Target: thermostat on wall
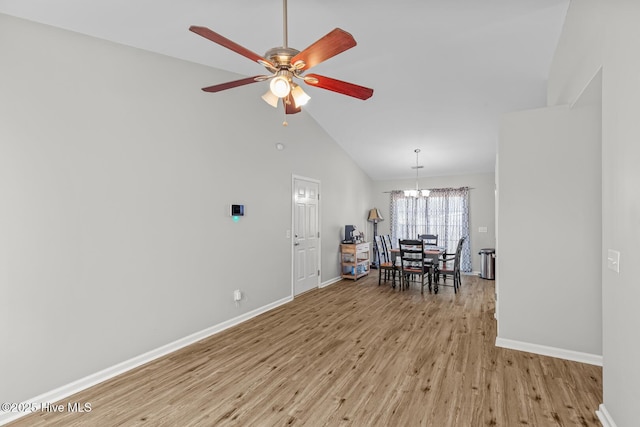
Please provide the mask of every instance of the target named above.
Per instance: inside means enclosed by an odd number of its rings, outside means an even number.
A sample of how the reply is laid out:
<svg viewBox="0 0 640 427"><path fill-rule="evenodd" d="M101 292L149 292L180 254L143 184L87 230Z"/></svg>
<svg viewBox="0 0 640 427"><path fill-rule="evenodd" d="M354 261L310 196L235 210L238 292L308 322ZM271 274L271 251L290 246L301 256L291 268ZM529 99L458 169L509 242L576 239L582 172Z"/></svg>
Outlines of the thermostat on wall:
<svg viewBox="0 0 640 427"><path fill-rule="evenodd" d="M232 204L230 207L230 216L235 217L245 216L244 215L244 205L240 205Z"/></svg>

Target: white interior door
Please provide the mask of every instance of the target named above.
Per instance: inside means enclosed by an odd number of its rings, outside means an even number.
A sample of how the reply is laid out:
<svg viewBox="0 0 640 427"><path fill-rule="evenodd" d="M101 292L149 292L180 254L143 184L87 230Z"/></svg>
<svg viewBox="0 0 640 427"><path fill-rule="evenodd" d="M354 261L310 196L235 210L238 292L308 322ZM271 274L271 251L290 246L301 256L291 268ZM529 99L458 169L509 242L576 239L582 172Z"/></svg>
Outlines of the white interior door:
<svg viewBox="0 0 640 427"><path fill-rule="evenodd" d="M319 224L319 182L302 178L293 177L293 201L294 205L293 220L293 266L294 296L318 287L320 275L319 268L320 247Z"/></svg>

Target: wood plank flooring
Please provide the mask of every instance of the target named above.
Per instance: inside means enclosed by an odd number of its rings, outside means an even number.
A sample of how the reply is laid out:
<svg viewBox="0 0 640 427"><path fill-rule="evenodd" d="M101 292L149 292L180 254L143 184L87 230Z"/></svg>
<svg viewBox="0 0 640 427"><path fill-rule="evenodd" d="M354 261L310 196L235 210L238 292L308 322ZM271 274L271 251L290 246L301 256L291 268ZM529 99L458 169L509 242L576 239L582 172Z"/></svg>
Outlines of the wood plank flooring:
<svg viewBox="0 0 640 427"><path fill-rule="evenodd" d="M376 271L369 278L339 283L301 295L292 302L214 336L86 390L61 402L90 402L92 410L87 413L37 413L13 422L10 426L172 426L486 426L601 426L594 412L602 401L602 373L599 367L495 347L494 283L470 276L463 276L461 291L455 296L452 288L441 288L437 295L415 288L401 292L386 285L378 286Z"/></svg>

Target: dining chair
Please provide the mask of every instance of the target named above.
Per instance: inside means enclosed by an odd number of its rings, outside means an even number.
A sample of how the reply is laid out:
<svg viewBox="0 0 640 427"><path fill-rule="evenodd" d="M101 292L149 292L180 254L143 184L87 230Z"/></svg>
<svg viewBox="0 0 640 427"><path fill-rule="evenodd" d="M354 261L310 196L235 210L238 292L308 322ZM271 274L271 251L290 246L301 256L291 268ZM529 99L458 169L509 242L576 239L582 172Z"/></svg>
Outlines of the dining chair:
<svg viewBox="0 0 640 427"><path fill-rule="evenodd" d="M405 239L399 241L400 261L401 278L400 279L400 288L403 289L409 288L411 278L419 278L419 282L421 287L421 293L424 293L425 280L427 281L429 291L432 291L432 283L433 263L429 260L425 259L424 254L424 249L425 245L423 240L413 240ZM438 291L437 283L435 283L434 292L437 293Z"/></svg>
<svg viewBox="0 0 640 427"><path fill-rule="evenodd" d="M422 234L418 235L418 240L423 240L425 243L425 245L429 245L438 246L438 235L436 234Z"/></svg>
<svg viewBox="0 0 640 427"><path fill-rule="evenodd" d="M383 243L386 249L388 256L388 260L393 263L396 270L399 271L400 269L400 261L399 252L396 244L395 247L392 243L391 235L387 234L382 236L383 238Z"/></svg>
<svg viewBox="0 0 640 427"><path fill-rule="evenodd" d="M438 235L436 234L418 234L418 239L424 241L426 246L438 246ZM437 281L438 276L437 275L437 271L434 271L434 277ZM437 261L434 267L436 270L439 264ZM446 254L443 254L443 260L445 255Z"/></svg>
<svg viewBox="0 0 640 427"><path fill-rule="evenodd" d="M392 263L390 253L387 251L381 236L376 236L374 241L379 259L378 266L379 274L379 278L378 285L380 286L382 279L383 270L385 277L385 283L388 279L389 273L393 274L392 275L392 284L395 289L395 284L396 266Z"/></svg>
<svg viewBox="0 0 640 427"><path fill-rule="evenodd" d="M443 278L444 286L453 286L455 294L461 285L461 280L460 265L462 248L466 238L462 237L459 241L454 256L450 257L451 254L445 254L445 257L441 260L442 265L438 269L436 276L436 281L440 280L438 275L442 274ZM446 275L451 275L453 280L453 285L446 285Z"/></svg>
<svg viewBox="0 0 640 427"><path fill-rule="evenodd" d="M383 242L388 252L390 252L393 247L391 237L389 234L381 236L383 237Z"/></svg>

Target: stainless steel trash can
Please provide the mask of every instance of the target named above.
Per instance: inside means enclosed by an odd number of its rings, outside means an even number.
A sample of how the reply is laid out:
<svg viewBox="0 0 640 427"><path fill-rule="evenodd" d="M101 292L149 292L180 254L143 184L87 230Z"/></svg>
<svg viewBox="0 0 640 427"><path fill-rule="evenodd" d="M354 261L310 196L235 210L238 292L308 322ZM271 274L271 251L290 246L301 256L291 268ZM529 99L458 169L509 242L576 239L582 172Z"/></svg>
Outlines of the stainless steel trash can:
<svg viewBox="0 0 640 427"><path fill-rule="evenodd" d="M481 268L480 277L484 279L493 280L495 279L495 248L485 248L480 250L479 254L481 257Z"/></svg>

